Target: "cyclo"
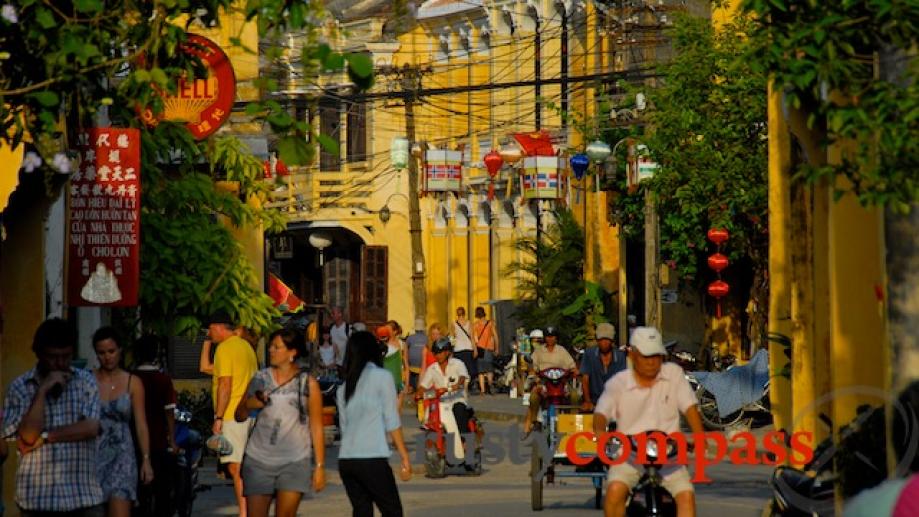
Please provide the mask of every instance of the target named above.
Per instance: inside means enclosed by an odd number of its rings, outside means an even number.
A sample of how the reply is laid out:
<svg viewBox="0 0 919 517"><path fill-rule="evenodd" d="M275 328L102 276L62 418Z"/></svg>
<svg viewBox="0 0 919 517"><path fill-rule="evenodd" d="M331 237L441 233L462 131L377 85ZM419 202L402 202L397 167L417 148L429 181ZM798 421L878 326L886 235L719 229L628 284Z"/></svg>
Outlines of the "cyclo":
<svg viewBox="0 0 919 517"><path fill-rule="evenodd" d="M557 477L587 478L591 480L595 490L595 508L602 508L603 500L603 489L606 477L606 467L598 457L595 442L575 442L575 449L579 458L591 460L582 466L575 466L567 456L567 441L574 433L592 430L593 414L579 414L579 406L571 404L572 391L569 384L572 374L564 369L552 367L544 369L537 374L539 384L534 388L540 391L540 408L537 421L533 423L531 462L531 506L534 511L543 510L543 492L544 484L552 484ZM552 451L551 461L544 463L543 450ZM563 467L574 467L569 469Z"/></svg>

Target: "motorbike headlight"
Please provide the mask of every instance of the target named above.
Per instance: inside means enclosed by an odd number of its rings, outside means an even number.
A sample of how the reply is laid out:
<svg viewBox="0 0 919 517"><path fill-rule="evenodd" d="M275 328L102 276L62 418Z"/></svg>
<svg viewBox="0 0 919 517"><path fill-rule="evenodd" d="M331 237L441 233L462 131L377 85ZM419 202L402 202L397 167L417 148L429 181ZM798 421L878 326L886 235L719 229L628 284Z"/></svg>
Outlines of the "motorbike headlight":
<svg viewBox="0 0 919 517"><path fill-rule="evenodd" d="M656 460L658 456L658 446L656 441L649 440L646 445L646 453L648 460L652 462Z"/></svg>

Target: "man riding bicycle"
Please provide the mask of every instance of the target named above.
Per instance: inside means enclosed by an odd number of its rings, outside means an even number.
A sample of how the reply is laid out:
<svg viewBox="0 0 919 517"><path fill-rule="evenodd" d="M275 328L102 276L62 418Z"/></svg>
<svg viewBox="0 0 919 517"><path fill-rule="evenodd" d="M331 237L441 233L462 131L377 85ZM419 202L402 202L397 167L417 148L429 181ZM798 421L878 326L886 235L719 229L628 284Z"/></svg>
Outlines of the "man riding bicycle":
<svg viewBox="0 0 919 517"><path fill-rule="evenodd" d="M471 412L468 408L466 397L466 383L469 379L469 374L464 364L461 360L452 357L452 345L448 338L444 337L437 340L432 346L431 350L437 362L430 365L423 373L415 397L420 400L424 391L432 389L443 389L447 391L440 398L440 418L446 432L453 435L454 457L461 460L465 457L461 433L467 431Z"/></svg>
<svg viewBox="0 0 919 517"><path fill-rule="evenodd" d="M532 356L531 374L536 374L548 368L562 368L575 377L578 373L578 368L574 360L568 351L557 343L558 339L558 329L552 326L547 326L545 333L545 347L535 347ZM528 436L532 429L532 422L536 420L541 403L540 391L538 383L531 388L529 399L529 407L524 426L524 439Z"/></svg>
<svg viewBox="0 0 919 517"><path fill-rule="evenodd" d="M632 362L631 368L620 372L607 381L602 394L596 404L593 421L594 431L598 436L606 432L608 421L615 420L618 432L630 436L651 431L661 431L668 434L680 432L680 413L684 414L693 434L704 432L696 398L681 368L677 364L663 361L666 353L660 332L654 327L637 327L631 335L629 356ZM642 472L626 461L610 466L607 477L608 488L604 504L604 517L625 516L626 501L631 490L640 480ZM684 465L663 477L663 486L674 497L679 517L690 517L695 515L694 489L687 469Z"/></svg>

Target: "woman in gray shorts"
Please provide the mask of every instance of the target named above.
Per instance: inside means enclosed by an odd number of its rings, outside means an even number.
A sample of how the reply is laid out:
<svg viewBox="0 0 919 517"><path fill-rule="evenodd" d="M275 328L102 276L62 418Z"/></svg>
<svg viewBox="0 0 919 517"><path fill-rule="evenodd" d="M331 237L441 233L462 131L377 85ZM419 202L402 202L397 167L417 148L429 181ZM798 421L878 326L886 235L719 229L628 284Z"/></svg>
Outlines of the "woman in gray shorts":
<svg viewBox="0 0 919 517"><path fill-rule="evenodd" d="M250 383L245 396L237 408L235 416L237 421L244 421L251 416L256 419L246 446L242 467L243 490L246 500L248 514L252 517L267 517L272 499L276 497L276 516L281 517L295 517L302 495L310 490L321 491L325 485L324 457L325 451L322 421L322 395L317 381L298 366L297 359L307 356L303 335L287 329L274 332L269 339L270 367L257 372ZM315 459L315 471L311 465L311 459Z"/></svg>

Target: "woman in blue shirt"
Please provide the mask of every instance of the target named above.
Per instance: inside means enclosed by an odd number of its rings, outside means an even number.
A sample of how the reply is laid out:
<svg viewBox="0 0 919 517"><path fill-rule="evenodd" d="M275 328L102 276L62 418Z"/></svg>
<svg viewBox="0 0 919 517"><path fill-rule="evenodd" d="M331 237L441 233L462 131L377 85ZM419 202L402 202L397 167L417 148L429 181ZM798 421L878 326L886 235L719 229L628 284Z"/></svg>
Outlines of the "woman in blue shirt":
<svg viewBox="0 0 919 517"><path fill-rule="evenodd" d="M352 333L347 343L344 363L345 383L338 389L337 400L342 437L338 460L340 475L353 509L353 517L372 517L375 503L383 517L402 517L403 511L396 484L388 459L392 455L385 435L390 436L401 458L400 478L407 481L411 476L410 460L404 441L397 406L397 396L392 377L382 366L382 354L376 338L371 333L365 331Z"/></svg>

